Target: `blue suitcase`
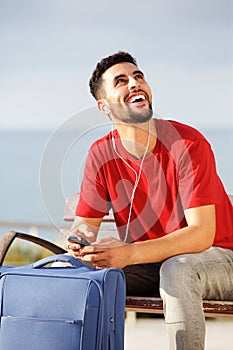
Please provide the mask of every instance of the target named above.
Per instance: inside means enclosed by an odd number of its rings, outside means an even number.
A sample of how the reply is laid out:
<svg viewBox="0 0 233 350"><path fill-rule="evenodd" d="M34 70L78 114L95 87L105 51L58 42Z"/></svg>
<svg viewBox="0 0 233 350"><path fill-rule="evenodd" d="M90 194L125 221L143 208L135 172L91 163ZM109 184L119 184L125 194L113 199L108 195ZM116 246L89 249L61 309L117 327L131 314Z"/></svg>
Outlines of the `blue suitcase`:
<svg viewBox="0 0 233 350"><path fill-rule="evenodd" d="M124 350L124 320L125 298L125 282L123 272L119 269L91 269L76 259L67 255L54 255L27 266L21 267L0 267L0 274L1 319L0 328L0 350L7 350L117 350ZM58 261L71 263L71 267L46 267L46 265Z"/></svg>

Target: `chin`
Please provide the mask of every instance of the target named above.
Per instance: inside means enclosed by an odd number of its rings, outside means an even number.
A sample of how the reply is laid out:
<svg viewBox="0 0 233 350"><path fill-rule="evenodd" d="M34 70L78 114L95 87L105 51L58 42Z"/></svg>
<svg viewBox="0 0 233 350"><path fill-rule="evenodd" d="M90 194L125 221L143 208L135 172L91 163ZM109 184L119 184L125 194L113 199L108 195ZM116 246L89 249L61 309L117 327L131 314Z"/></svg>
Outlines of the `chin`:
<svg viewBox="0 0 233 350"><path fill-rule="evenodd" d="M143 123L147 122L148 121L152 118L153 114L152 106L151 105L138 108L139 107L132 106L129 104L123 104L125 105L119 104L115 104L111 106L111 111L114 118L120 121L128 124Z"/></svg>
<svg viewBox="0 0 233 350"><path fill-rule="evenodd" d="M131 123L144 123L148 121L152 118L153 114L153 111L151 107L148 107L150 108L139 110L141 111L131 111L130 113L130 117L128 122Z"/></svg>

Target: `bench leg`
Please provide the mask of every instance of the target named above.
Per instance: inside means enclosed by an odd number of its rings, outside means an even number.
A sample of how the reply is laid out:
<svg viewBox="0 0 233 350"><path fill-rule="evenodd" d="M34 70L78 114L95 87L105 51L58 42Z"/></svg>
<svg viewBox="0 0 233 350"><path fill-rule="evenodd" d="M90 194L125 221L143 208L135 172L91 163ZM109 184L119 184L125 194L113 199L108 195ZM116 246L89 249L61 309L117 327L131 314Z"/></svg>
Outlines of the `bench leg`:
<svg viewBox="0 0 233 350"><path fill-rule="evenodd" d="M127 324L135 324L137 321L136 312L134 311L127 311L126 314L126 318L125 320Z"/></svg>

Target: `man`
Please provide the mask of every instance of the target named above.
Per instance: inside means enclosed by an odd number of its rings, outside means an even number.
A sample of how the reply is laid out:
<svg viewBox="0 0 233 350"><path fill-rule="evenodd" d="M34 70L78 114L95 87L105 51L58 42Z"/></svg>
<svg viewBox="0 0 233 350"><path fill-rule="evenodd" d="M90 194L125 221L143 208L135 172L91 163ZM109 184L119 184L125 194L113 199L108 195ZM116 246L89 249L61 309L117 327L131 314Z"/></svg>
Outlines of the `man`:
<svg viewBox="0 0 233 350"><path fill-rule="evenodd" d="M90 80L90 89L97 102L98 109L111 119L116 129L93 144L89 151L74 223L71 229L73 233L88 240L92 245L83 248L78 244L68 243L68 248L74 256L81 260L91 262L98 268L109 267L125 268L128 295L161 295L164 301L165 315L168 331L170 349L204 349L205 325L202 309L202 298L233 299L233 208L216 172L214 157L208 142L197 130L180 123L153 118L151 90L143 74L130 54L123 52L119 52L104 59L98 64ZM108 213L112 207L120 239L108 238L96 242L97 233L103 217Z"/></svg>

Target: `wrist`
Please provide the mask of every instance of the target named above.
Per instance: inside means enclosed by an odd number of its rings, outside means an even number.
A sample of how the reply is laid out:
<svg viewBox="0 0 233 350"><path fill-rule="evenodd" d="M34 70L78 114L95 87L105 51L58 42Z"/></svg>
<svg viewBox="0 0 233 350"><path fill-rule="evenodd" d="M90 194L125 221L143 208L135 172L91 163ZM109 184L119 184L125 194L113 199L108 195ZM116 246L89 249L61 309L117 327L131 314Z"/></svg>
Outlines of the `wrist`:
<svg viewBox="0 0 233 350"><path fill-rule="evenodd" d="M132 243L127 243L125 247L127 253L126 262L127 260L127 265L132 265L136 264L143 263L142 258L143 257L142 253L140 249L140 242L134 242Z"/></svg>

